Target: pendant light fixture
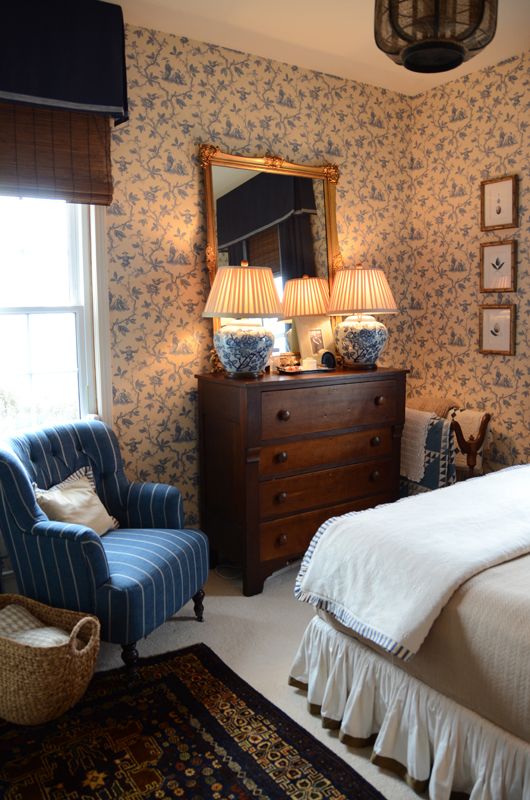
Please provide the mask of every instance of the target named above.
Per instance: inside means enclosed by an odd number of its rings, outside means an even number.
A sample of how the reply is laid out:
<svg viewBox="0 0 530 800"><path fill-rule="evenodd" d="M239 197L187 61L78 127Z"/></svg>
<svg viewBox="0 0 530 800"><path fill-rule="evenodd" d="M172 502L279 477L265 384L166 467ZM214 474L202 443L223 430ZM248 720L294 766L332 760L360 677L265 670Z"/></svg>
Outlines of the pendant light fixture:
<svg viewBox="0 0 530 800"><path fill-rule="evenodd" d="M423 73L443 72L455 68L478 53L489 44L495 35L497 19L497 0L375 0L375 38L377 46L395 62L412 71Z"/></svg>

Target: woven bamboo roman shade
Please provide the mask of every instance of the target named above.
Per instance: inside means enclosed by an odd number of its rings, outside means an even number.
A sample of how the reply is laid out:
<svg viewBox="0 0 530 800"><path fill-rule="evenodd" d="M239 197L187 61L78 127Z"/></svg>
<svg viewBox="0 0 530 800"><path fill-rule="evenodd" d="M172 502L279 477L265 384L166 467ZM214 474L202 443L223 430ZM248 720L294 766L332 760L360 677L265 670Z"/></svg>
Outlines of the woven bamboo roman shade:
<svg viewBox="0 0 530 800"><path fill-rule="evenodd" d="M0 103L0 194L61 199L72 202L108 205L112 202L112 182L110 152L110 127L109 118L100 114L35 107L20 104Z"/></svg>

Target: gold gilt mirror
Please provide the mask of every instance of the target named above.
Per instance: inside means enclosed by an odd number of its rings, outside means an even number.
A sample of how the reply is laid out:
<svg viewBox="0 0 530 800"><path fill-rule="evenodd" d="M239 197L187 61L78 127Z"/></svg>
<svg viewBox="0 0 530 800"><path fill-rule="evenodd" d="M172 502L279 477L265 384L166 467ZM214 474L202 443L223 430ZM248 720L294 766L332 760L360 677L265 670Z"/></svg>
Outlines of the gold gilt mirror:
<svg viewBox="0 0 530 800"><path fill-rule="evenodd" d="M336 226L336 187L339 176L338 166L332 164L312 165L292 163L276 156L250 157L226 153L211 144L201 144L200 161L204 171L207 227L206 260L211 285L219 266L238 265L243 259L254 265L271 267L281 296L286 280L306 274L326 278L331 288L335 271L342 266Z"/></svg>

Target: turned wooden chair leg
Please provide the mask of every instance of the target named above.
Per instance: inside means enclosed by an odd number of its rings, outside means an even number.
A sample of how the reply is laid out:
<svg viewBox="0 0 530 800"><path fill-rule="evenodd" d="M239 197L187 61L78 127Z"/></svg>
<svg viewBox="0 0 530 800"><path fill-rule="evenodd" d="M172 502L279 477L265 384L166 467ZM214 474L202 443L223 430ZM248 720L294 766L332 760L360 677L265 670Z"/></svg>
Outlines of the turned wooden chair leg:
<svg viewBox="0 0 530 800"><path fill-rule="evenodd" d="M203 622L203 609L204 611L203 601L205 593L201 588L192 598L194 606L194 610L196 618L199 622Z"/></svg>
<svg viewBox="0 0 530 800"><path fill-rule="evenodd" d="M129 671L133 672L136 668L139 656L136 647L136 642L133 643L122 645L122 650L121 657L125 665Z"/></svg>

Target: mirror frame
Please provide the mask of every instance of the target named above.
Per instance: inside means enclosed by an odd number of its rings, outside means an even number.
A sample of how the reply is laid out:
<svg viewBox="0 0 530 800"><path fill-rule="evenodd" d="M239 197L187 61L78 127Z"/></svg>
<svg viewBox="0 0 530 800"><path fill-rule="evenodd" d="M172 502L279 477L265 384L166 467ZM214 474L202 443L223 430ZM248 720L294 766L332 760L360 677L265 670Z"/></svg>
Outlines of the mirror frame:
<svg viewBox="0 0 530 800"><path fill-rule="evenodd" d="M211 285L216 275L218 258L216 224L213 189L212 166L221 166L272 173L285 174L323 180L325 207L328 269L328 284L331 292L335 271L343 267L343 263L339 248L336 221L336 187L339 177L339 169L335 164L327 163L317 166L289 162L278 156L250 157L225 153L212 144L200 144L199 159L204 172L206 208L206 223L207 231L205 256Z"/></svg>

